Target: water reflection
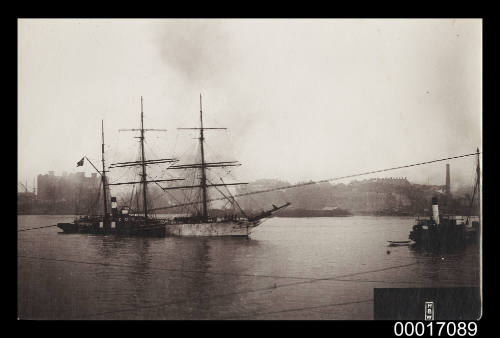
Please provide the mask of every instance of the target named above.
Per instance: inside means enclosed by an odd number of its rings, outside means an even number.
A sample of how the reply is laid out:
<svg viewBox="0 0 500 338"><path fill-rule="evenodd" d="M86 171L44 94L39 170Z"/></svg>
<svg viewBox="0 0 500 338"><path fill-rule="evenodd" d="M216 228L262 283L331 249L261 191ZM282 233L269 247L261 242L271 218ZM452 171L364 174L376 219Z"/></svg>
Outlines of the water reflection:
<svg viewBox="0 0 500 338"><path fill-rule="evenodd" d="M58 229L52 228L18 233L18 297L19 317L28 319L188 319L254 318L257 313L281 313L258 318L275 319L367 319L372 317L370 304L346 306L288 313L288 309L303 307L310 308L340 301L358 301L370 298L374 287L402 286L435 287L479 285L479 249L469 245L462 251L435 252L413 247L393 247L387 256L387 240L405 240L413 224L411 219L388 217L356 217L347 218L295 219L274 218L256 230L250 238L202 238L178 237L156 238L105 236L77 234L58 236ZM62 220L37 215L34 219L20 217L22 227L53 224ZM313 283L302 283L304 278L321 278L361 273L366 273L350 277L351 281L319 280ZM284 287L299 280L301 284Z"/></svg>
<svg viewBox="0 0 500 338"><path fill-rule="evenodd" d="M449 246L428 246L412 244L408 246L412 252L417 255L428 256L434 256L451 255L460 253L464 252L468 247L464 244L455 245Z"/></svg>
<svg viewBox="0 0 500 338"><path fill-rule="evenodd" d="M223 309L236 305L240 301L235 291L247 285L248 276L240 276L248 273L248 266L242 263L247 258L249 250L253 250L259 245L258 241L245 238L197 238L181 237L159 238L131 238L112 236L96 237L90 238L90 243L100 261L127 266L123 268L111 267L100 272L98 278L101 284L100 301L106 303L104 308L115 308L130 309L130 312L118 314L125 317L117 317L112 313L106 314L103 318L120 318L179 319L184 318L201 319L216 318ZM213 311L220 307L221 311Z"/></svg>
<svg viewBox="0 0 500 338"><path fill-rule="evenodd" d="M470 244L462 247L442 248L429 248L414 246L409 247L410 254L415 258L418 264L417 273L420 277L426 280L432 281L441 286L475 286L479 285L480 279L480 254L478 245Z"/></svg>
<svg viewBox="0 0 500 338"><path fill-rule="evenodd" d="M180 250L183 263L181 267L185 278L172 280L171 288L186 290L184 302L174 308L179 318L202 319L213 319L226 309L232 307L239 307L239 298L236 292L244 286L246 277L240 275L248 272L242 263L246 258L248 250L257 246L259 242L246 238L219 237L221 238L171 238L170 241L174 242L175 247Z"/></svg>

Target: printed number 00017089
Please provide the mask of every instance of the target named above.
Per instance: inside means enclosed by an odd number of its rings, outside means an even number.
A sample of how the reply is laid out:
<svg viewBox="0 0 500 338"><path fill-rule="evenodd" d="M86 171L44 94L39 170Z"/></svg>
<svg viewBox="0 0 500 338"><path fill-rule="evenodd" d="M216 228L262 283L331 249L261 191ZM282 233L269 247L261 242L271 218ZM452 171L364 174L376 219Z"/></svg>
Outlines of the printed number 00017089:
<svg viewBox="0 0 500 338"><path fill-rule="evenodd" d="M403 324L402 322L396 322L394 325L394 332L395 336L422 336L425 334L431 336L437 335L438 336L475 336L477 333L477 322L471 322L468 323L464 322L430 322L426 324L422 322L407 322Z"/></svg>

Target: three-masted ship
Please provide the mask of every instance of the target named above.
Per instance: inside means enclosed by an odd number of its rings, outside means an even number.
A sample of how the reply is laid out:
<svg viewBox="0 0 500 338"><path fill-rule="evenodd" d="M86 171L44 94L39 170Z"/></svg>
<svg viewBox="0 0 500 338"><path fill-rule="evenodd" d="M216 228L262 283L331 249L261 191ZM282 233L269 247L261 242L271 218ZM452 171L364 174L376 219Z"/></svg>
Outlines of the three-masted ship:
<svg viewBox="0 0 500 338"><path fill-rule="evenodd" d="M113 234L143 236L246 236L265 219L271 217L277 211L291 204L287 203L280 206L273 205L271 209L255 215L248 215L240 206L228 188L228 186L247 184L243 182L227 183L220 179L221 183L213 183L207 177L207 169L232 167L240 165L235 161L224 161L214 162L206 161L204 146L206 130L227 129L225 128L208 128L203 126L203 116L202 103L200 94L200 127L179 129L199 131L199 140L200 159L198 163L178 164L179 160L172 158L155 159L151 160L146 159L144 147L145 133L149 131L165 131L161 129L144 129L144 122L143 101L141 96L141 125L139 129L125 129L129 131L139 132L140 150L140 160L134 161L112 163L108 169L119 168L140 167L140 181L109 183L106 169L104 147L104 130L102 122L102 147L101 152L102 170L98 170L89 159L85 157L102 178L103 210L103 215L87 215L76 218L73 223L60 223L56 225L66 233ZM182 205L202 205L198 208L190 214L169 218L158 218L153 209L148 208L148 186L152 182L165 191L184 189L198 189L202 200L187 202ZM198 172L199 181L194 184L162 186L160 183L184 181L184 178L148 179L147 166L167 164L167 170L194 170ZM116 185L140 185L142 198L142 210L134 210L127 206L118 206L116 198L111 196L110 187ZM213 187L233 206L239 209L238 213L221 214L209 209L209 195L207 191ZM222 188L227 189L223 193Z"/></svg>

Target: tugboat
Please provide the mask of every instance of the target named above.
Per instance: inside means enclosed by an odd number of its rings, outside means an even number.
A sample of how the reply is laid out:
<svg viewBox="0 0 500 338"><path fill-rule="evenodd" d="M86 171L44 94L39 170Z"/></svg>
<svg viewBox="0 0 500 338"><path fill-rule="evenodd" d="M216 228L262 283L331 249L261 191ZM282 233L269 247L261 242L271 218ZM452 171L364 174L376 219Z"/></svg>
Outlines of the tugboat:
<svg viewBox="0 0 500 338"><path fill-rule="evenodd" d="M440 249L447 249L460 247L468 243L474 242L478 242L480 235L480 221L472 221L470 214L465 219L461 216L447 215L440 216L439 212L438 201L437 197L432 197L432 215L429 217L417 217L415 225L409 235L409 239L415 242L415 245L422 247ZM479 197L480 183L479 149L477 149L476 181L470 207L471 212L476 192Z"/></svg>
<svg viewBox="0 0 500 338"><path fill-rule="evenodd" d="M261 224L263 219L271 217L277 211L287 207L291 203L286 203L256 215L248 215L242 210L227 186L248 183L225 183L220 177L221 183L213 184L207 177L207 168L225 168L239 165L235 161L209 162L205 161L204 146L204 131L208 129L227 129L225 128L207 128L203 126L203 117L201 95L200 96L200 128L178 128L182 129L195 129L200 131L199 144L201 159L200 163L180 164L172 164L180 161L172 158L146 160L144 149L145 131L165 131L161 129L144 129L143 110L143 101L141 96L141 129L125 129L129 131L138 131L141 151L141 158L137 161L112 163L108 169L141 166L141 180L137 182L108 183L104 155L104 134L102 122L102 171L98 170L86 156L76 165L83 165L84 158L92 165L102 178L103 196L103 216L88 215L75 219L73 223L60 223L56 225L66 233L117 234L123 235L144 236L248 236L254 228ZM197 200L188 202L182 205L201 205L201 210L188 216L160 219L152 212L156 210L148 207L148 183L154 183L164 191L176 189L200 189L201 201ZM148 180L146 166L169 163L167 170L187 170L192 169L199 170L199 184L162 187L158 182L166 182L183 181L185 178L177 178ZM127 205L118 209L116 197L111 197L111 213L108 213L108 205L109 187L115 185L128 185L140 184L142 192L142 211L132 211ZM220 217L216 215L209 215L209 207L208 188L216 188L226 201L240 210L239 214L231 214ZM218 187L226 187L225 193Z"/></svg>
<svg viewBox="0 0 500 338"><path fill-rule="evenodd" d="M146 181L146 168L147 163L168 162L176 161L172 159L167 159L147 161L144 157L144 130L143 125L142 96L141 99L141 137L140 135L142 153L141 161L129 162L119 164L124 166L143 165L143 173L141 182L135 182L117 183L120 184L132 184L139 183L143 184L144 200L146 207L144 211L144 215L135 214L131 214L129 207L125 206L119 210L117 207L116 197L111 197L111 213L108 212L109 206L108 196L110 196L109 186L114 184L109 184L107 178L104 151L105 150L103 120L101 125L102 129L102 145L101 149L102 163L102 171L98 170L90 160L86 156L77 163L77 167L83 165L85 158L89 162L101 177L101 182L103 197L103 215L86 215L76 218L73 223L59 223L56 225L66 233L73 233L108 234L161 236L165 235L165 230L163 225L164 221L154 218L148 217L147 204L147 196L146 189L147 183L157 181Z"/></svg>
<svg viewBox="0 0 500 338"><path fill-rule="evenodd" d="M414 241L416 245L428 247L441 248L461 245L465 243L467 238L467 233L465 227L465 223L461 222L463 220L454 216L440 216L438 207L437 198L433 196L432 201L432 216L428 218L426 217L417 217L415 225L409 235L409 239Z"/></svg>

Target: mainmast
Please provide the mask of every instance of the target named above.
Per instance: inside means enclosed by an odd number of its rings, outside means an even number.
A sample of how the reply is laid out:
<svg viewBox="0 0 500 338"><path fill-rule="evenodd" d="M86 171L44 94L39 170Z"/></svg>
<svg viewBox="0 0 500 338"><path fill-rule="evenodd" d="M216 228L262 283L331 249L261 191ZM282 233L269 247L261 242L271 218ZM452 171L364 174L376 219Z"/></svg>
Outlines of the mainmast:
<svg viewBox="0 0 500 338"><path fill-rule="evenodd" d="M224 130L227 128L207 127L203 127L202 97L200 93L200 128L177 128L181 130L200 130L200 135L199 139L200 145L201 159L201 163L197 163L176 165L169 166L168 169L173 170L178 169L182 170L191 168L192 169L200 169L200 185L180 186L162 188L164 191L174 189L201 188L202 200L202 218L208 218L208 209L207 204L208 200L207 193L207 188L212 187L247 184L248 183L244 183L212 184L214 183L207 184L206 169L237 166L241 165L234 161L208 162L205 161L204 145L204 132L207 130Z"/></svg>
<svg viewBox="0 0 500 338"><path fill-rule="evenodd" d="M107 203L106 182L106 175L105 164L104 149L105 145L104 142L104 138L103 119L102 122L102 126L101 124L102 130L102 172L101 179L102 177L103 195L103 201L104 219L108 218L107 217Z"/></svg>
<svg viewBox="0 0 500 338"><path fill-rule="evenodd" d="M204 219L208 217L207 206L207 196L206 173L205 167L204 148L204 130L203 126L202 105L202 97L200 93L200 135L199 142L200 140L201 160L201 164L200 168L201 172L201 181L200 183L202 191L202 216Z"/></svg>
<svg viewBox="0 0 500 338"><path fill-rule="evenodd" d="M141 159L142 173L141 178L143 189L143 204L145 221L147 222L147 217L148 213L147 206L147 190L146 167L145 161L144 146L144 135L143 112L143 98L141 95L141 127L140 131L141 153Z"/></svg>
<svg viewBox="0 0 500 338"><path fill-rule="evenodd" d="M182 179L169 179L147 180L146 166L164 163L168 163L177 162L178 160L169 158L149 160L145 160L145 152L144 148L145 132L148 131L166 131L166 129L144 129L144 123L143 102L143 98L141 95L141 125L140 129L119 129L119 131L127 131L140 132L140 137L139 135L141 150L141 159L138 161L133 161L112 163L109 168L119 168L135 166L142 166L141 180L138 182L127 182L111 183L107 185L142 184L144 216L147 222L148 211L147 196L147 183L152 183L184 180Z"/></svg>

